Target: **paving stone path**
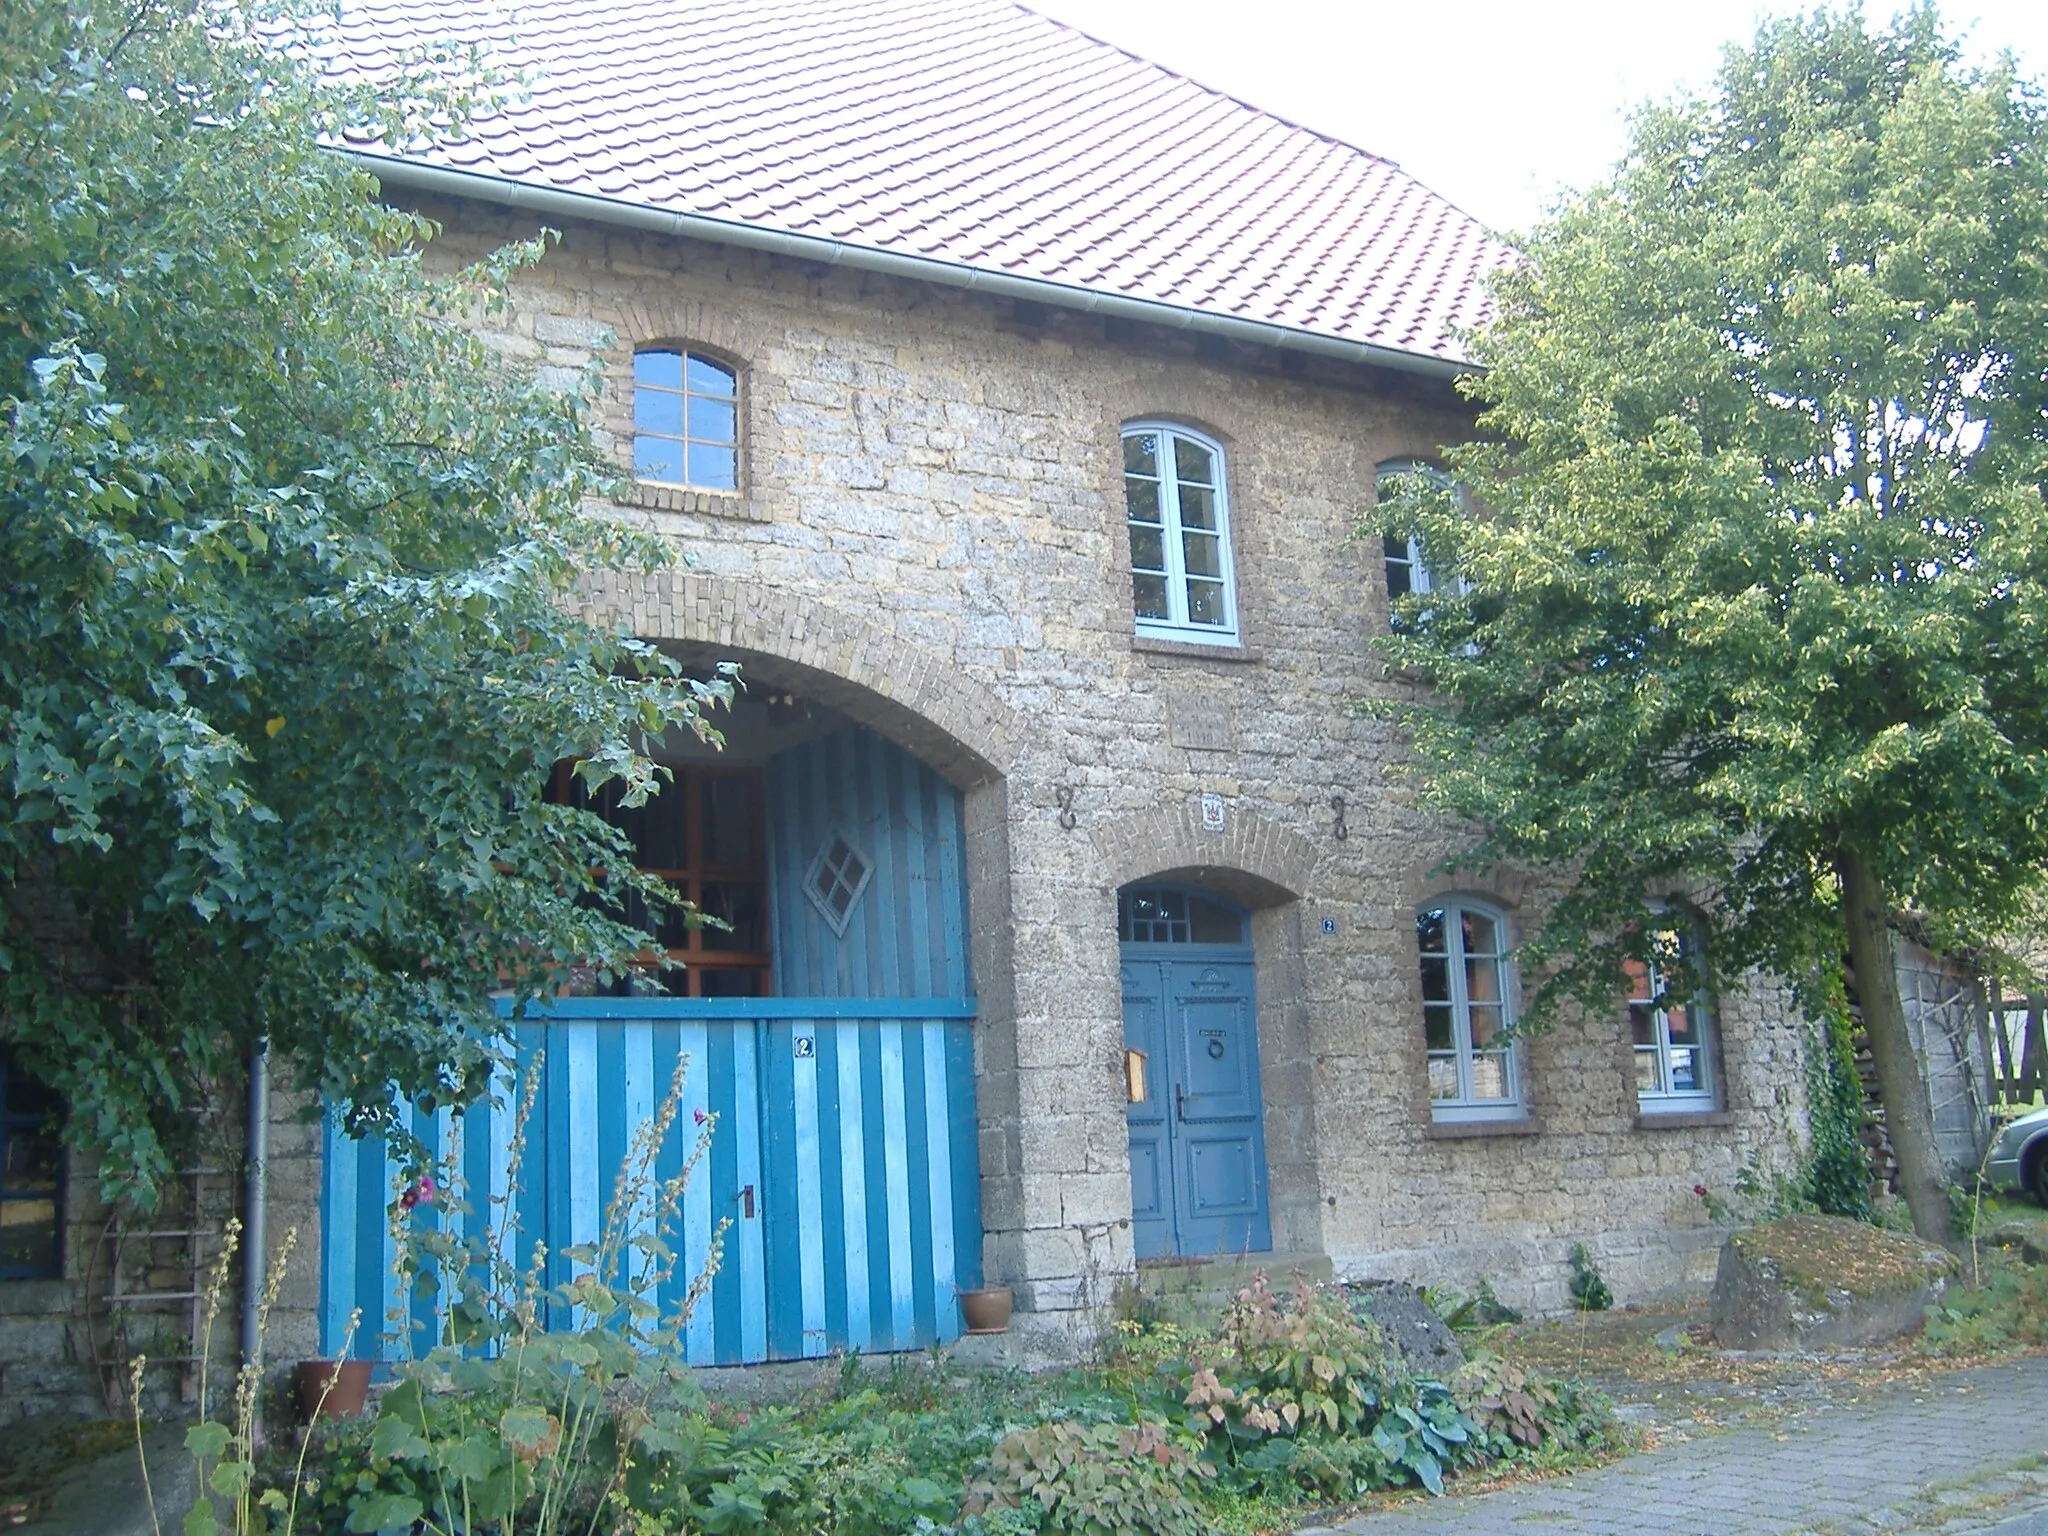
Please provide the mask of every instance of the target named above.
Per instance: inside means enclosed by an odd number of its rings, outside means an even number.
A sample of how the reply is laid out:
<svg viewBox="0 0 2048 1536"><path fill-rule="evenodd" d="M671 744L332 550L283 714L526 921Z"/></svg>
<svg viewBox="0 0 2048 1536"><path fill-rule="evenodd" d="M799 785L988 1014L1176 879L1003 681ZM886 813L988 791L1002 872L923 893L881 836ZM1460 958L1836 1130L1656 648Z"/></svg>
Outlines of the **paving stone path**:
<svg viewBox="0 0 2048 1536"><path fill-rule="evenodd" d="M1492 1493L1410 1502L1299 1536L1457 1536L1497 1532L1510 1536L1866 1536L1880 1532L1996 1533L2003 1536L2048 1534L2048 1357L1927 1376L1814 1403L1772 1421L1660 1446L1592 1472Z"/></svg>

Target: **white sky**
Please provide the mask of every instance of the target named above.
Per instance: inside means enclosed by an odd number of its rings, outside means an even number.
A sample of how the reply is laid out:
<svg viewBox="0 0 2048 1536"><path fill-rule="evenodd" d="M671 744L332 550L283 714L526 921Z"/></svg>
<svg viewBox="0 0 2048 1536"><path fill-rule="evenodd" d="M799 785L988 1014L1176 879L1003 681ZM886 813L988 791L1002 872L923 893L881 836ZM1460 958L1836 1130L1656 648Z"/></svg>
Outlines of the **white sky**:
<svg viewBox="0 0 2048 1536"><path fill-rule="evenodd" d="M1622 152L1628 112L1641 103L1709 82L1725 42L1752 37L1759 18L1809 10L1802 2L1760 5L1744 0L1402 0L1398 4L1304 0L1024 0L1035 9L1270 111L1397 161L1429 186L1498 228L1519 229L1534 221L1557 190L1598 180ZM1986 57L2009 47L2034 79L2048 78L2048 0L1952 0L1943 10L1950 30L1964 30L1972 53ZM1868 0L1871 14L1887 18L1897 8L1887 0Z"/></svg>

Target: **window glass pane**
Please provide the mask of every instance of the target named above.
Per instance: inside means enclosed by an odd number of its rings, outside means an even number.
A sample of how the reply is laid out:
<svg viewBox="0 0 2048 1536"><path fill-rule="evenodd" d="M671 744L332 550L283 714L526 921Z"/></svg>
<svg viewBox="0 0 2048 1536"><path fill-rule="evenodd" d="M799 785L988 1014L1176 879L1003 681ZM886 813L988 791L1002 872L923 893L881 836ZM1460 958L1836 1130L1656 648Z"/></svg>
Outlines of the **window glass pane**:
<svg viewBox="0 0 2048 1536"><path fill-rule="evenodd" d="M705 997L755 997L763 995L763 972L747 968L718 968L706 967L697 970L698 995Z"/></svg>
<svg viewBox="0 0 2048 1536"><path fill-rule="evenodd" d="M1215 498L1212 491L1183 484L1179 489L1179 508L1182 528L1214 531L1217 527Z"/></svg>
<svg viewBox="0 0 2048 1536"><path fill-rule="evenodd" d="M673 484L682 484L682 443L672 440L641 436L634 439L634 471L636 478Z"/></svg>
<svg viewBox="0 0 2048 1536"><path fill-rule="evenodd" d="M767 948L760 887L751 882L705 882L700 905L706 915L722 919L731 926L726 930L706 926L701 931L702 947L708 951L757 953Z"/></svg>
<svg viewBox="0 0 2048 1536"><path fill-rule="evenodd" d="M1214 485L1214 455L1200 445L1185 438L1174 437L1174 448L1176 475L1184 488L1190 484Z"/></svg>
<svg viewBox="0 0 2048 1536"><path fill-rule="evenodd" d="M1384 540L1386 561L1386 582L1389 598L1393 600L1412 591L1410 568L1405 540L1389 537Z"/></svg>
<svg viewBox="0 0 2048 1536"><path fill-rule="evenodd" d="M1192 943L1237 944L1244 942L1244 926L1242 916L1233 909L1199 896L1191 896L1188 901Z"/></svg>
<svg viewBox="0 0 2048 1536"><path fill-rule="evenodd" d="M1443 908L1427 909L1418 915L1417 923L1419 948L1425 953L1443 953L1445 949L1445 934L1446 912Z"/></svg>
<svg viewBox="0 0 2048 1536"><path fill-rule="evenodd" d="M1629 1008L1632 1041L1637 1047L1657 1045L1656 1011L1643 1003L1632 1003Z"/></svg>
<svg viewBox="0 0 2048 1536"><path fill-rule="evenodd" d="M1425 1025L1426 1047L1431 1051L1451 1051L1454 1046L1454 1038L1451 1008L1447 1005L1425 1007Z"/></svg>
<svg viewBox="0 0 2048 1536"><path fill-rule="evenodd" d="M1674 1047L1669 1053L1671 1080L1671 1090L1675 1092L1702 1092L1705 1086L1701 1053L1690 1047Z"/></svg>
<svg viewBox="0 0 2048 1536"><path fill-rule="evenodd" d="M1190 581L1188 585L1188 619L1191 624L1218 627L1225 627L1227 621L1221 583L1207 581Z"/></svg>
<svg viewBox="0 0 2048 1536"><path fill-rule="evenodd" d="M1140 525L1132 525L1130 530L1133 567L1141 570L1164 571L1163 537L1161 529Z"/></svg>
<svg viewBox="0 0 2048 1536"><path fill-rule="evenodd" d="M1497 924L1490 918L1482 914L1468 910L1461 913L1463 946L1468 955L1497 955Z"/></svg>
<svg viewBox="0 0 2048 1536"><path fill-rule="evenodd" d="M693 395L688 402L689 435L694 439L712 443L729 444L736 442L736 408L732 401L709 399Z"/></svg>
<svg viewBox="0 0 2048 1536"><path fill-rule="evenodd" d="M711 489L736 489L736 453L732 447L691 443L689 447L689 484Z"/></svg>
<svg viewBox="0 0 2048 1536"><path fill-rule="evenodd" d="M1125 468L1127 472L1157 477L1159 469L1156 433L1142 432L1128 435L1123 439Z"/></svg>
<svg viewBox="0 0 2048 1536"><path fill-rule="evenodd" d="M736 395L736 377L733 372L707 359L693 355L688 358L688 386L691 392L729 398Z"/></svg>
<svg viewBox="0 0 2048 1536"><path fill-rule="evenodd" d="M647 869L680 870L688 864L686 825L687 794L685 784L679 778L662 786L660 792L648 801L636 818L632 829L635 845L636 862Z"/></svg>
<svg viewBox="0 0 2048 1536"><path fill-rule="evenodd" d="M1469 1009L1471 1037L1474 1048L1481 1051L1494 1044L1500 1032L1502 1021L1501 1009L1496 1005L1475 1005Z"/></svg>
<svg viewBox="0 0 2048 1536"><path fill-rule="evenodd" d="M1675 1044L1696 1045L1701 1042L1700 1011L1695 1008L1674 1007L1664 1010L1666 1024L1671 1042Z"/></svg>
<svg viewBox="0 0 2048 1536"><path fill-rule="evenodd" d="M1472 1095L1475 1100L1506 1100L1512 1097L1511 1077L1505 1052L1486 1052L1476 1056L1472 1065Z"/></svg>
<svg viewBox="0 0 2048 1536"><path fill-rule="evenodd" d="M1636 1078L1639 1093L1653 1094L1665 1091L1660 1078L1660 1063L1659 1052L1654 1047L1647 1049L1639 1049L1635 1052Z"/></svg>
<svg viewBox="0 0 2048 1536"><path fill-rule="evenodd" d="M1450 1003L1449 978L1449 963L1445 958L1425 956L1421 962L1422 994L1426 1003Z"/></svg>
<svg viewBox="0 0 2048 1536"><path fill-rule="evenodd" d="M1190 532L1183 535L1184 567L1189 576L1204 577L1220 577L1220 539L1213 535Z"/></svg>
<svg viewBox="0 0 2048 1536"><path fill-rule="evenodd" d="M1134 606L1137 617L1158 620L1168 620L1170 616L1164 576L1155 575L1138 575L1133 577Z"/></svg>
<svg viewBox="0 0 2048 1536"><path fill-rule="evenodd" d="M1466 987L1468 1000L1474 1004L1498 1004L1501 1000L1498 963L1490 959L1469 959L1466 964Z"/></svg>
<svg viewBox="0 0 2048 1536"><path fill-rule="evenodd" d="M678 436L682 435L683 407L683 396L659 390L642 388L635 391L634 402L634 425L642 431Z"/></svg>
<svg viewBox="0 0 2048 1536"><path fill-rule="evenodd" d="M753 868L755 861L755 808L757 785L751 778L708 776L702 781L701 798L706 865L734 868Z"/></svg>
<svg viewBox="0 0 2048 1536"><path fill-rule="evenodd" d="M58 1270L58 1217L53 1193L0 1201L0 1275L55 1275Z"/></svg>
<svg viewBox="0 0 2048 1536"><path fill-rule="evenodd" d="M669 351L647 351L636 353L634 361L635 383L659 386L672 389L681 389L683 380L682 355Z"/></svg>
<svg viewBox="0 0 2048 1536"><path fill-rule="evenodd" d="M1155 524L1161 522L1159 488L1158 482L1128 476L1125 482L1127 509L1127 516L1132 522Z"/></svg>
<svg viewBox="0 0 2048 1536"><path fill-rule="evenodd" d="M1457 1064L1454 1056L1432 1054L1428 1062L1429 1090L1431 1099L1451 1100L1457 1098L1459 1094Z"/></svg>

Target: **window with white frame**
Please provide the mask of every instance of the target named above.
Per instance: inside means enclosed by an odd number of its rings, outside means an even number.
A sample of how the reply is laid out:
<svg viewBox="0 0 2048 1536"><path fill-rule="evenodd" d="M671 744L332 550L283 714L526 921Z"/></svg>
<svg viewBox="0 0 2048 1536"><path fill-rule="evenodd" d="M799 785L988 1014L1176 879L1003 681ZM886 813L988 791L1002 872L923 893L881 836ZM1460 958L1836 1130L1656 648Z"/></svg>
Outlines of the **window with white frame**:
<svg viewBox="0 0 2048 1536"><path fill-rule="evenodd" d="M694 351L653 347L634 354L633 447L634 478L644 482L728 493L738 489L738 376L733 368Z"/></svg>
<svg viewBox="0 0 2048 1536"><path fill-rule="evenodd" d="M1446 1121L1520 1117L1524 1111L1517 1049L1508 1033L1512 1023L1512 995L1506 922L1500 913L1476 902L1455 899L1429 904L1417 913L1429 1089L1433 1118Z"/></svg>
<svg viewBox="0 0 2048 1536"><path fill-rule="evenodd" d="M1136 631L1141 637L1235 645L1239 641L1222 447L1185 427L1141 422L1123 429L1124 473Z"/></svg>
<svg viewBox="0 0 2048 1536"><path fill-rule="evenodd" d="M1714 1107L1715 1095L1710 1057L1710 1012L1703 997L1692 991L1688 953L1695 939L1681 927L1666 927L1654 932L1650 959L1624 961L1629 984L1628 1004L1639 1109L1644 1114L1703 1111ZM1686 995L1672 996L1674 986Z"/></svg>
<svg viewBox="0 0 2048 1536"><path fill-rule="evenodd" d="M1403 622L1394 610L1398 599L1411 593L1427 593L1436 585L1424 559L1421 541L1418 535L1389 533L1383 536L1386 584L1390 621L1397 630ZM1385 461L1376 466L1376 498L1383 499L1395 492L1404 478L1419 478L1434 488L1449 488L1453 482L1442 470L1419 459L1405 458Z"/></svg>

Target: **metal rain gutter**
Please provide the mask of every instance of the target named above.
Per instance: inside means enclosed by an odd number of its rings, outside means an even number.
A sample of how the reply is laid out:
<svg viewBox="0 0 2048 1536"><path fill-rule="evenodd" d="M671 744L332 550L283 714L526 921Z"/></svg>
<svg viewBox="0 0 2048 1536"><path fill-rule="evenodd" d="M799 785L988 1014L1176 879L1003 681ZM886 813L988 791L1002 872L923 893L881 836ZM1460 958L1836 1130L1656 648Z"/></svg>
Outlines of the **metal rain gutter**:
<svg viewBox="0 0 2048 1536"><path fill-rule="evenodd" d="M1274 324L1199 311L1161 301L1112 294L1046 279L994 272L947 259L899 253L692 213L675 212L615 198L539 186L507 178L445 168L361 151L343 150L350 160L386 185L485 202L556 217L580 219L629 229L741 247L816 263L935 284L1256 345L1261 345L1447 381L1477 370L1471 365Z"/></svg>

